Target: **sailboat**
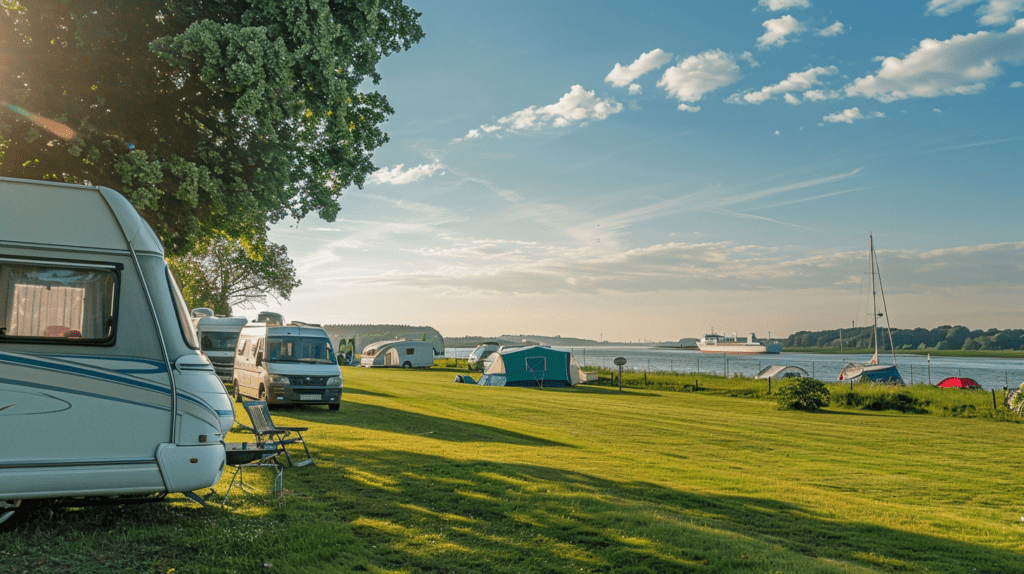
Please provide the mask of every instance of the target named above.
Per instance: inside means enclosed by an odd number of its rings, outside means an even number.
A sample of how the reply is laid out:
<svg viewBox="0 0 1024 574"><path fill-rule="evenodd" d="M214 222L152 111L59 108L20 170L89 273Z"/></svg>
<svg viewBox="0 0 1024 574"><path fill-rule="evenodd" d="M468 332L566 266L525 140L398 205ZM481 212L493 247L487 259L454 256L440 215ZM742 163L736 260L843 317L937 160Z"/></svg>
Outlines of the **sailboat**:
<svg viewBox="0 0 1024 574"><path fill-rule="evenodd" d="M869 258L871 270L872 289L873 329L874 354L868 363L850 363L845 366L839 375L838 380L851 383L864 381L876 383L904 384L896 365L896 360L884 297L884 289L882 289L880 273L873 245L873 237L869 233ZM892 357L893 365L879 364L878 319L883 314L878 312L875 285L876 287L876 276L878 286L881 291L883 307L890 346L893 351Z"/></svg>

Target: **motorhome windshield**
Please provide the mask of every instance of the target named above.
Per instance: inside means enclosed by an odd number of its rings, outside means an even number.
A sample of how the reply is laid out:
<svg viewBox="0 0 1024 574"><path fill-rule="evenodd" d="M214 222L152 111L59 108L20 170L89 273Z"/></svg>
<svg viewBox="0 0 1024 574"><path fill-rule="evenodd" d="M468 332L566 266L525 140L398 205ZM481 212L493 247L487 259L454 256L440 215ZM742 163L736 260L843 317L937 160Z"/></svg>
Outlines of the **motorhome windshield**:
<svg viewBox="0 0 1024 574"><path fill-rule="evenodd" d="M0 339L21 338L39 338L50 341L94 343L113 340L115 323L114 314L118 283L115 269L96 269L74 264L60 264L17 262L0 260Z"/></svg>
<svg viewBox="0 0 1024 574"><path fill-rule="evenodd" d="M200 335L201 341L201 349L204 351L234 351L238 340L239 332L228 332L202 331Z"/></svg>
<svg viewBox="0 0 1024 574"><path fill-rule="evenodd" d="M329 338L320 337L281 336L267 337L267 361L279 363L291 362L321 364L337 364L337 359L334 353Z"/></svg>

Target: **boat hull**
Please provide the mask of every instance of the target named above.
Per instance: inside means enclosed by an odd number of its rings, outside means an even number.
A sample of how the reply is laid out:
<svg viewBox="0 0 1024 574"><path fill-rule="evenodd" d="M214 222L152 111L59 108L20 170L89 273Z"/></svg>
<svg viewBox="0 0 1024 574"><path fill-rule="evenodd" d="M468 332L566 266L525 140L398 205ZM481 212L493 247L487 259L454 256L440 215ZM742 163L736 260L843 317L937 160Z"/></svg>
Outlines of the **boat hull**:
<svg viewBox="0 0 1024 574"><path fill-rule="evenodd" d="M903 384L904 382L896 366L892 365L866 364L850 363L843 369L838 378L839 381L846 383L869 382L876 383Z"/></svg>
<svg viewBox="0 0 1024 574"><path fill-rule="evenodd" d="M760 354L777 354L781 352L783 346L779 343L754 344L742 343L725 343L709 344L698 342L697 347L702 353L715 354L743 354L747 355Z"/></svg>

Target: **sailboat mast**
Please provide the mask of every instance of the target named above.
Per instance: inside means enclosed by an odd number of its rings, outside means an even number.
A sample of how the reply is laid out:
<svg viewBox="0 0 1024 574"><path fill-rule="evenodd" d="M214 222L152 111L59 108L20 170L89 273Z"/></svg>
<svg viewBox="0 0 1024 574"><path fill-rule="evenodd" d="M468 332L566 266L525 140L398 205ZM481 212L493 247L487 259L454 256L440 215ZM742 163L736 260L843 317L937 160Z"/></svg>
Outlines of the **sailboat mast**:
<svg viewBox="0 0 1024 574"><path fill-rule="evenodd" d="M870 364L877 364L878 358L877 318L878 316L876 298L875 273L876 271L873 244L873 237L869 232L869 260L871 275L872 303L872 307L873 327L872 336L874 344L874 354Z"/></svg>

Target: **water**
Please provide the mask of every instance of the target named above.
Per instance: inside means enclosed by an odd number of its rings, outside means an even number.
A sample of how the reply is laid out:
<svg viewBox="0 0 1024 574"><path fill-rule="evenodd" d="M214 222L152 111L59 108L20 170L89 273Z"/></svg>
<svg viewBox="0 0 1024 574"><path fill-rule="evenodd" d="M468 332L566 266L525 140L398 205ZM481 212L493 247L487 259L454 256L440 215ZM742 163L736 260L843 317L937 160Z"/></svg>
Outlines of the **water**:
<svg viewBox="0 0 1024 574"><path fill-rule="evenodd" d="M836 381L841 370L848 362L867 362L871 354L850 355L785 352L771 355L719 355L705 354L695 350L666 349L636 346L609 346L592 347L552 347L559 350L569 351L582 366L597 366L610 369L618 369L612 361L618 356L628 359L624 369L641 372L659 371L753 377L763 368L774 365L794 366L803 368L815 378L824 381ZM947 377L959 376L972 378L986 389L1017 388L1024 379L1024 359L979 358L971 357L931 357L916 355L897 355L897 364L905 382L935 384ZM444 355L448 358L467 358L473 348L449 348ZM892 355L882 355L879 362L891 363Z"/></svg>

